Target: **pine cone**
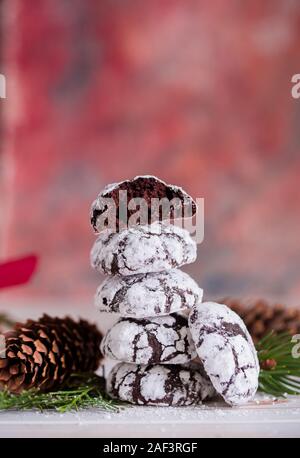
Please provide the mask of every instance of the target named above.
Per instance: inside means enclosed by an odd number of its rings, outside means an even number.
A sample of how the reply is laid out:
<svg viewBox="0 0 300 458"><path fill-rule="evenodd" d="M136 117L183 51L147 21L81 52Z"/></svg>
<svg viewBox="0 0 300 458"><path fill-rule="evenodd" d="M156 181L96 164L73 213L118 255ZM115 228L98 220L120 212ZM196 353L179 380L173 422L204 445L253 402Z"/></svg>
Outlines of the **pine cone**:
<svg viewBox="0 0 300 458"><path fill-rule="evenodd" d="M255 343L272 331L279 333L287 332L292 335L296 334L300 334L300 309L296 308L287 308L280 304L269 305L265 300L258 300L248 305L236 299L226 298L219 302L221 302L227 305L243 319Z"/></svg>
<svg viewBox="0 0 300 458"><path fill-rule="evenodd" d="M90 372L96 370L101 359L100 346L102 336L95 326L84 320L77 322L68 317L61 319L45 315L37 321L29 320L24 324L16 324L13 330L5 333L5 354L0 355L0 388L7 388L10 392L17 393L25 389L36 388L42 391L48 391L61 385L71 373Z"/></svg>

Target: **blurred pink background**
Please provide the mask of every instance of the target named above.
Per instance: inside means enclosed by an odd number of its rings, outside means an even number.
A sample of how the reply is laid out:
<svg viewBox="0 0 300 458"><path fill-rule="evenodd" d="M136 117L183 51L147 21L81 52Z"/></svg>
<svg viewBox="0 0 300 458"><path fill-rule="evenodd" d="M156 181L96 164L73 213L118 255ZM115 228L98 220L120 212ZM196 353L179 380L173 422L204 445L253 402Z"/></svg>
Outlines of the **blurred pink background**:
<svg viewBox="0 0 300 458"><path fill-rule="evenodd" d="M300 304L300 130L300 101L291 97L291 76L300 72L300 4L298 0L201 1L63 0L37 0L33 3L20 0L2 0L0 72L7 77L7 100L0 100L1 121L0 178L0 243L2 259L34 252L40 255L39 271L31 285L10 291L13 297L58 300L63 304L78 301L89 304L100 279L89 267L89 252L94 236L89 224L89 207L92 200L105 184L142 174L154 174L169 182L181 185L195 197L205 197L205 241L199 246L197 263L186 268L204 288L207 297L238 296L261 296L291 304Z"/></svg>

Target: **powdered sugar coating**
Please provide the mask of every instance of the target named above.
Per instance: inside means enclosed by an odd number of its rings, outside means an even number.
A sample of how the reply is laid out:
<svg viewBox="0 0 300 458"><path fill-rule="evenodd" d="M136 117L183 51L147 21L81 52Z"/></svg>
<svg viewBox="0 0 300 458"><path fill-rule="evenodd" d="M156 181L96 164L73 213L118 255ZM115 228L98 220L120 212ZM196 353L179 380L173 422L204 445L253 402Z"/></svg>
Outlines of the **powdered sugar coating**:
<svg viewBox="0 0 300 458"><path fill-rule="evenodd" d="M164 272L141 274L121 277L117 276L108 277L100 286L97 290L95 297L95 305L101 312L118 313L125 317L130 317L141 318L164 315L190 308L198 302L202 300L203 291L189 275L177 269L173 269Z"/></svg>
<svg viewBox="0 0 300 458"><path fill-rule="evenodd" d="M168 316L138 320L130 318L120 320L108 331L101 344L101 350L104 356L124 362L131 362L137 364L181 364L189 362L197 356L196 350L189 331L187 319L180 315L173 314Z"/></svg>
<svg viewBox="0 0 300 458"><path fill-rule="evenodd" d="M197 371L186 369L181 366L171 365L139 365L124 363L120 363L113 368L108 377L107 382L107 390L109 395L113 398L139 405L174 406L186 406L200 403L209 397L211 392L211 385Z"/></svg>
<svg viewBox="0 0 300 458"><path fill-rule="evenodd" d="M112 231L108 229L103 231L99 236L94 244L91 253L91 265L97 270L103 273L113 275L117 274L124 275L131 275L140 273L157 272L172 269L195 261L196 257L196 243L192 239L188 231L178 226L157 222L150 225L133 227L118 233Z"/></svg>
<svg viewBox="0 0 300 458"><path fill-rule="evenodd" d="M216 390L224 399L228 403L232 405L238 405L246 403L254 397L258 386L259 365L255 348L250 335L240 317L225 305L212 302L206 302L193 307L189 319L190 330L196 347L197 352L207 374Z"/></svg>

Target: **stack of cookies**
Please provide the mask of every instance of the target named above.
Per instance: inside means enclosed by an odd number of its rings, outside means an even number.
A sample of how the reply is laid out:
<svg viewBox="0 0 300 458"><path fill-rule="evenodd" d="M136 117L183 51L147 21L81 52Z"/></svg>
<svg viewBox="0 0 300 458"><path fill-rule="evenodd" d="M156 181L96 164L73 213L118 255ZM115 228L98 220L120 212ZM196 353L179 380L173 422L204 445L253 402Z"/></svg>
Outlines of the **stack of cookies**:
<svg viewBox="0 0 300 458"><path fill-rule="evenodd" d="M107 391L114 398L140 405L177 406L198 404L219 394L230 404L240 404L252 398L257 388L258 366L255 350L250 337L240 318L223 305L212 303L201 303L203 292L189 275L178 268L196 260L196 245L188 231L169 222L176 217L176 202L191 206L193 216L196 212L196 205L192 198L179 187L168 185L155 177L143 176L132 180L110 185L103 190L92 205L91 220L94 229L99 235L91 251L91 262L94 269L108 276L95 293L95 306L102 312L117 314L121 317L107 333L102 342L101 347L103 355L119 362L108 376ZM151 212L151 223L145 224L137 223L122 230L122 222L121 207L126 208L126 222L134 213L128 202L136 198L142 198L150 215L151 199L176 199L170 209L170 218L167 223L160 212ZM189 321L183 311L191 310ZM114 228L109 226L113 220Z"/></svg>

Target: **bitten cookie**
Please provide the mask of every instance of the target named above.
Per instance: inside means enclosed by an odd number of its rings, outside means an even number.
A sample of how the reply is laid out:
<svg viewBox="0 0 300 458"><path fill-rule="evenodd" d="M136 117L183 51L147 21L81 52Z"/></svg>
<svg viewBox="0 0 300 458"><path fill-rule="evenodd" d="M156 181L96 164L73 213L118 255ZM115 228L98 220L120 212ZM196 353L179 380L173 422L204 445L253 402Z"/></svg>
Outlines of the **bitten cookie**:
<svg viewBox="0 0 300 458"><path fill-rule="evenodd" d="M157 222L147 226L139 226L117 233L107 230L103 231L97 239L91 251L91 263L93 268L103 273L112 275L119 274L124 276L141 273L156 272L172 269L195 261L196 257L196 243L192 239L187 230L174 225L169 225Z"/></svg>
<svg viewBox="0 0 300 458"><path fill-rule="evenodd" d="M236 405L243 404L252 399L256 392L258 385L259 365L254 345L245 325L239 316L223 304L218 304L213 302L199 303L193 308L189 318L189 323L190 329L196 348L198 355L204 366L205 370L217 392L223 397L226 402L232 405Z"/></svg>
<svg viewBox="0 0 300 458"><path fill-rule="evenodd" d="M92 226L96 232L100 232L106 227L113 228L109 226L110 222L110 218L102 222L101 215L106 212L107 216L109 211L113 211L113 220L118 230L120 220L126 223L137 210L128 208L128 204L132 199L139 198L144 198L146 209L144 217L146 218L143 224L148 224L168 218L180 217L193 216L196 212L196 202L183 189L177 186L167 184L161 180L154 176L138 176L133 179L111 184L107 186L101 191L96 200L92 204L90 216ZM158 208L154 208L152 199L166 199L173 202L171 206L166 205L167 215ZM119 208L122 203L125 209L125 218L120 215ZM111 199L114 203L114 210L109 210L108 199ZM190 212L182 214L184 205L184 212ZM116 209L116 216L114 212Z"/></svg>
<svg viewBox="0 0 300 458"><path fill-rule="evenodd" d="M124 317L129 317L142 318L169 314L175 312L189 308L202 300L203 291L189 275L176 269L163 272L142 274L121 277L117 276L108 277L100 286L97 291L95 297L95 305L101 312L118 313Z"/></svg>
<svg viewBox="0 0 300 458"><path fill-rule="evenodd" d="M206 380L196 371L184 368L181 366L171 365L167 366L159 365L138 366L133 364L124 363L120 363L113 368L108 377L107 384L107 390L110 396L117 399L139 405L172 406L186 406L200 403L204 400L209 398L213 390L211 383Z"/></svg>
<svg viewBox="0 0 300 458"><path fill-rule="evenodd" d="M186 363L197 357L197 354L189 331L187 319L181 315L172 314L174 315L138 320L131 318L123 319L119 320L107 333L102 341L101 350L104 356L121 361L138 364L181 364Z"/></svg>

